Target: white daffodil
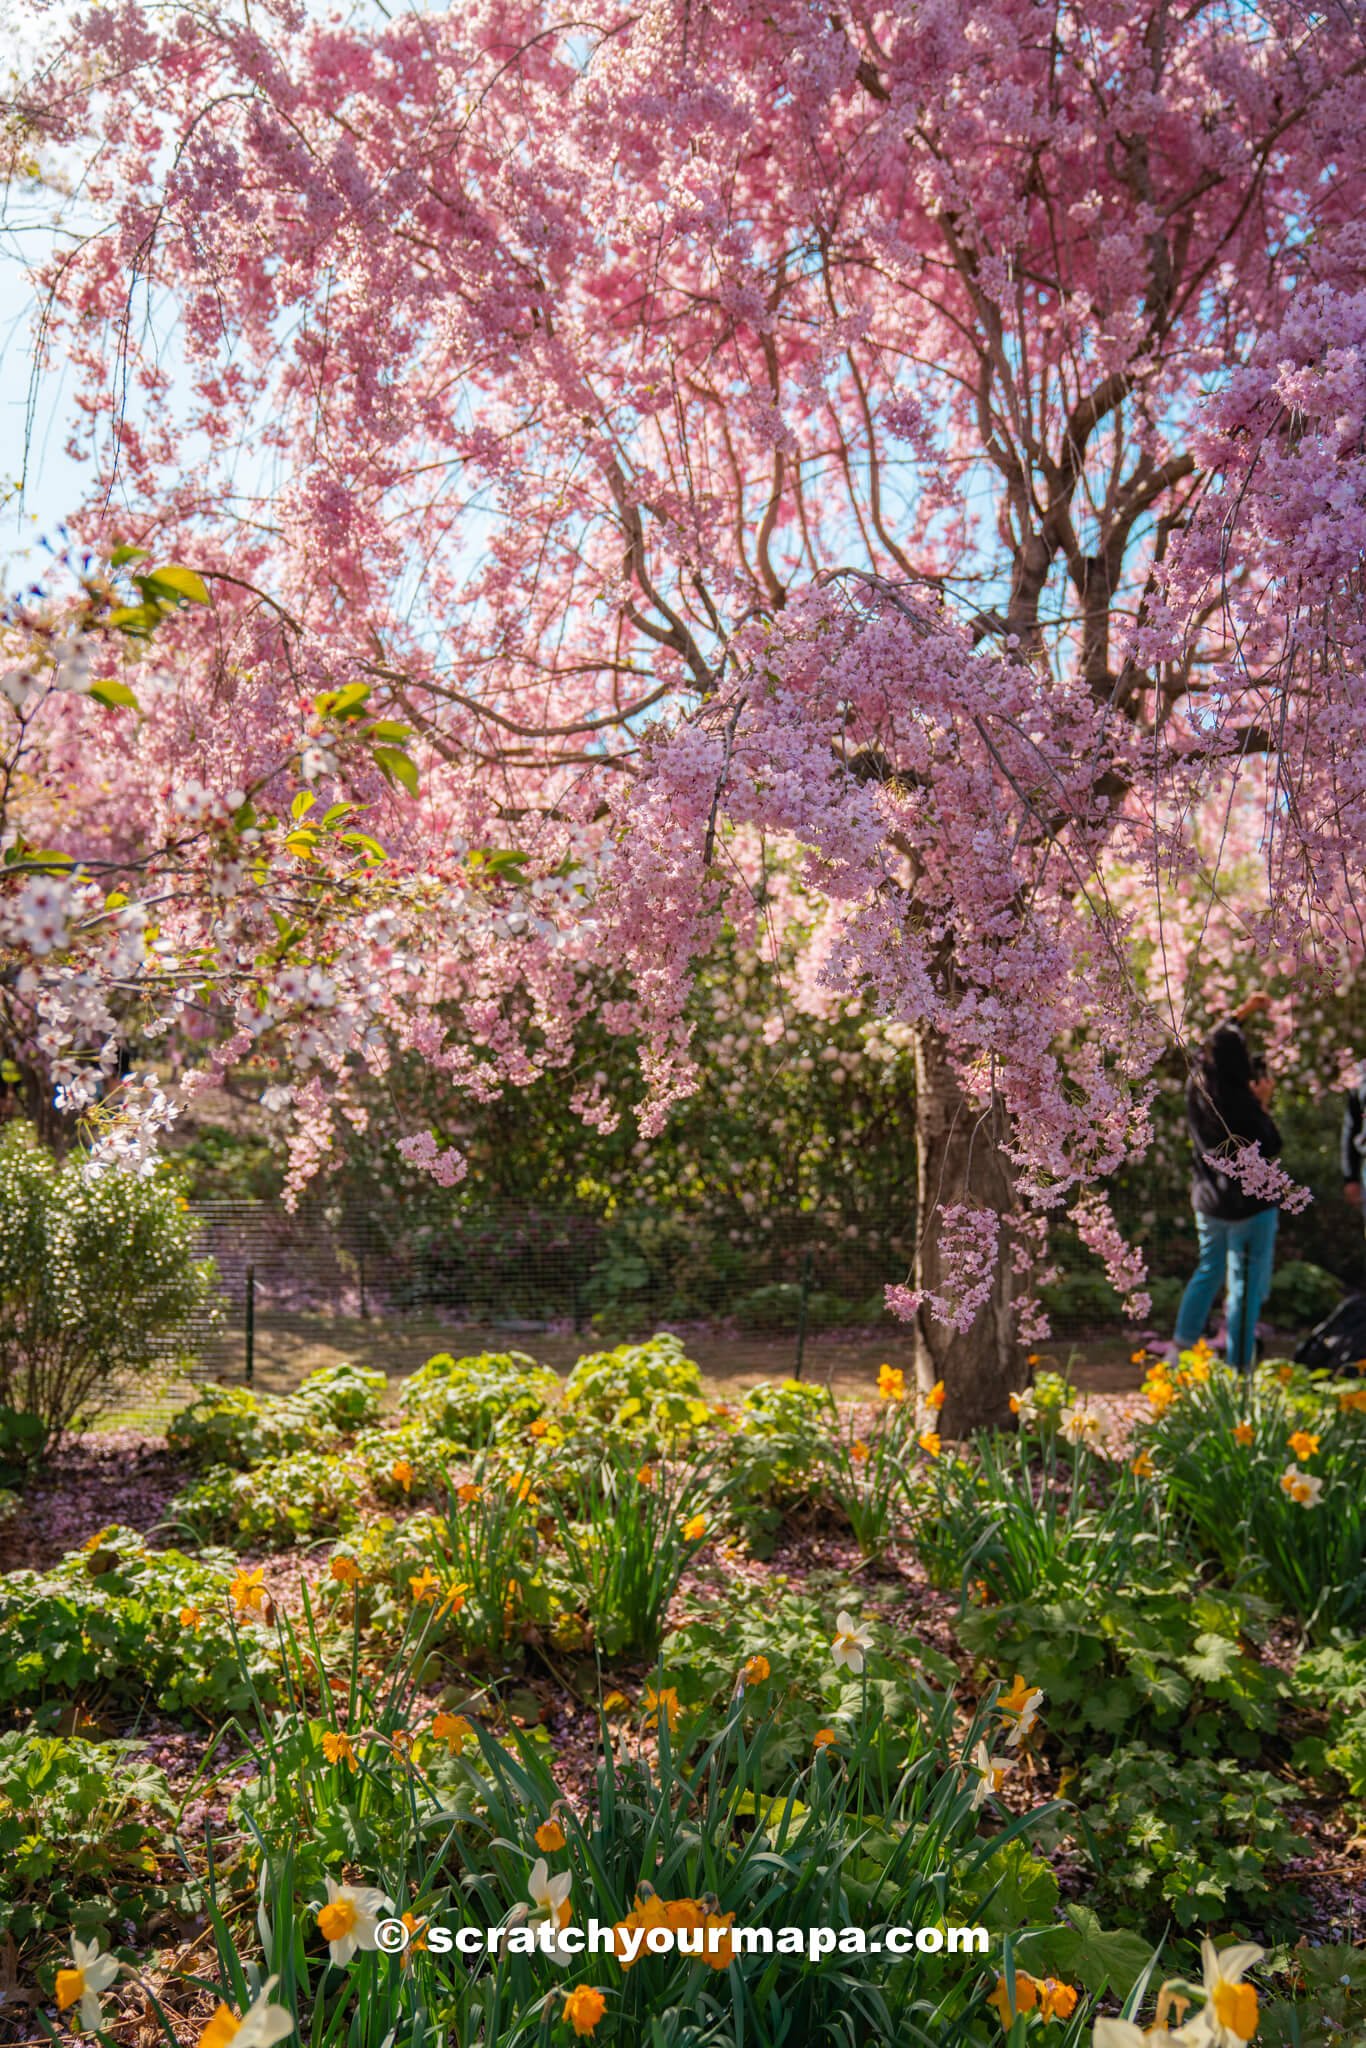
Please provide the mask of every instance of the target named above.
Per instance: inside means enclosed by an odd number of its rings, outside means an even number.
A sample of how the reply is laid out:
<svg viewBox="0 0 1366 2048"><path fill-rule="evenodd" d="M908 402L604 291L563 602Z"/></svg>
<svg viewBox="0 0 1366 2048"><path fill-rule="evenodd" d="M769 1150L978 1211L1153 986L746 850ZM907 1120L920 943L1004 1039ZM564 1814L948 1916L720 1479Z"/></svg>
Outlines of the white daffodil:
<svg viewBox="0 0 1366 2048"><path fill-rule="evenodd" d="M312 1902L320 1932L328 1943L331 1963L341 1966L347 1965L358 1951L377 1950L376 1926L383 1907L391 1916L394 1909L390 1898L374 1887L338 1884L329 1876L326 1880L328 1897L325 1903Z"/></svg>
<svg viewBox="0 0 1366 2048"><path fill-rule="evenodd" d="M1093 2022L1092 2048L1197 2048L1209 2038L1196 2020L1173 2032L1159 2025L1145 2031L1130 2020L1102 2017Z"/></svg>
<svg viewBox="0 0 1366 2048"><path fill-rule="evenodd" d="M1029 1732L1037 1718L1044 1696L1042 1688L1030 1688L1021 1675L1016 1674L1011 1689L999 1695L996 1702L997 1710L1009 1721L1014 1723L1005 1739L1007 1748L1016 1748Z"/></svg>
<svg viewBox="0 0 1366 2048"><path fill-rule="evenodd" d="M1076 1446L1085 1443L1094 1444L1099 1440L1101 1427L1100 1420L1089 1408L1080 1405L1065 1411L1061 1419L1060 1432L1066 1440Z"/></svg>
<svg viewBox="0 0 1366 2048"><path fill-rule="evenodd" d="M860 1623L847 1611L842 1610L837 1615L837 1632L831 1643L832 1658L836 1666L845 1668L857 1676L863 1671L866 1655L873 1645L872 1631Z"/></svg>
<svg viewBox="0 0 1366 2048"><path fill-rule="evenodd" d="M568 1900L573 1877L567 1870L550 1877L545 1857L538 1857L532 1866L528 1879L529 1905L518 1903L508 1917L508 1925L528 1924L537 1931L537 1950L559 1966L567 1966L573 1957L560 1946L560 1936L572 1917Z"/></svg>
<svg viewBox="0 0 1366 2048"><path fill-rule="evenodd" d="M87 1943L72 1938L72 1966L58 1971L56 1979L56 1995L59 2011L64 2012L74 2004L78 2005L82 2029L94 2031L100 2027L103 2016L99 1994L109 1989L117 1978L119 1966L114 1956L100 1953L98 1942Z"/></svg>
<svg viewBox="0 0 1366 2048"><path fill-rule="evenodd" d="M1293 1462L1281 1476L1280 1485L1283 1491L1299 1505L1309 1508L1317 1506L1323 1489L1323 1482L1321 1478L1303 1472Z"/></svg>
<svg viewBox="0 0 1366 2048"><path fill-rule="evenodd" d="M279 1980L274 1974L264 1984L261 1993L240 2018L225 2004L220 2004L199 2034L197 2048L271 2048L294 2032L294 2018L286 2008L270 2002L270 1995Z"/></svg>
<svg viewBox="0 0 1366 2048"><path fill-rule="evenodd" d="M979 1774L972 1800L973 1810L980 1809L989 1797L999 1793L1004 1779L1015 1760L991 1755L985 1741L979 1741L971 1753L969 1761L972 1768Z"/></svg>
<svg viewBox="0 0 1366 2048"><path fill-rule="evenodd" d="M1022 1424L1036 1421L1040 1415L1036 1396L1032 1389L1025 1389L1018 1393L1012 1393L1009 1397L1011 1411Z"/></svg>
<svg viewBox="0 0 1366 2048"><path fill-rule="evenodd" d="M1219 1953L1207 1935L1202 1942L1203 1984L1207 2000L1197 2019L1211 2048L1240 2048L1255 2035L1258 2022L1258 1994L1253 1986L1242 1981L1245 1972L1263 1958L1264 1950L1254 1943L1233 1944Z"/></svg>

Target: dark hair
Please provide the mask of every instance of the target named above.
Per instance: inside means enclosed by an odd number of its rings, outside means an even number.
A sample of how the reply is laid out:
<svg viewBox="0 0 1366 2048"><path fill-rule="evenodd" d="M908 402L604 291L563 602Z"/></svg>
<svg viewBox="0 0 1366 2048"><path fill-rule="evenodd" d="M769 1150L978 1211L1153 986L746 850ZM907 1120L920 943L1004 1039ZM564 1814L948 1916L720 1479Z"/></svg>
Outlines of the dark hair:
<svg viewBox="0 0 1366 2048"><path fill-rule="evenodd" d="M1265 1080L1268 1074L1268 1064L1264 1055L1258 1054L1251 1054L1249 1061L1251 1079L1255 1082Z"/></svg>
<svg viewBox="0 0 1366 2048"><path fill-rule="evenodd" d="M1238 1025L1226 1023L1217 1027L1201 1049L1200 1078L1206 1094L1216 1106L1221 1106L1234 1096L1247 1090L1253 1077L1254 1069L1244 1035Z"/></svg>

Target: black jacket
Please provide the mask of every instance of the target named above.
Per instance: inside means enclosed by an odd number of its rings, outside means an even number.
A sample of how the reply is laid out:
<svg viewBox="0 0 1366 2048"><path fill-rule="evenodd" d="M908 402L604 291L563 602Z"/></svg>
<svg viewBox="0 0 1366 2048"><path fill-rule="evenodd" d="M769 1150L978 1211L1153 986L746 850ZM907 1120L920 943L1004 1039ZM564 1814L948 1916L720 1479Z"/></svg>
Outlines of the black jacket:
<svg viewBox="0 0 1366 2048"><path fill-rule="evenodd" d="M1252 1070L1245 1039L1239 1025L1226 1022L1213 1033L1187 1086L1187 1115L1195 1153L1192 1186L1192 1204L1198 1212L1225 1221L1242 1221L1277 1206L1273 1200L1251 1196L1223 1165L1241 1146L1256 1143L1266 1159L1278 1157L1283 1144L1277 1127L1251 1090Z"/></svg>
<svg viewBox="0 0 1366 2048"><path fill-rule="evenodd" d="M1364 1153L1366 1153L1366 1065L1364 1065L1354 1086L1345 1099L1341 1138L1341 1165L1344 1184L1363 1181Z"/></svg>

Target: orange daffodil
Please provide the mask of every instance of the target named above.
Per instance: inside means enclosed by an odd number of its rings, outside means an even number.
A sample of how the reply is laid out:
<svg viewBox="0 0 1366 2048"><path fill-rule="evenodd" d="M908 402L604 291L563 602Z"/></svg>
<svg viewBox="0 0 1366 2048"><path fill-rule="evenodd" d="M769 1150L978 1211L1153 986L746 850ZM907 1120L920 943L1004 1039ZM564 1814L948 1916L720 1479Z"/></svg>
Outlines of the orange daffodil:
<svg viewBox="0 0 1366 2048"><path fill-rule="evenodd" d="M563 1829L558 1821L552 1816L536 1828L533 1838L538 1849L547 1854L553 1853L565 1847L567 1839Z"/></svg>
<svg viewBox="0 0 1366 2048"><path fill-rule="evenodd" d="M1318 1436L1304 1430L1297 1429L1289 1436L1288 1443L1297 1460L1307 1460L1319 1453L1320 1441Z"/></svg>
<svg viewBox="0 0 1366 2048"><path fill-rule="evenodd" d="M566 1995L561 2017L572 2027L577 2038L588 2038L594 2031L606 2012L606 1998L597 1987L582 1985L573 1989Z"/></svg>
<svg viewBox="0 0 1366 2048"><path fill-rule="evenodd" d="M272 1975L265 1982L259 1995L241 2017L221 2002L198 2036L198 2048L271 2048L294 2031L294 2016L284 2007L270 2002L270 1995L279 1980L278 1975Z"/></svg>
<svg viewBox="0 0 1366 2048"><path fill-rule="evenodd" d="M831 1643L831 1656L836 1666L848 1670L856 1676L862 1673L867 1652L873 1647L873 1637L870 1629L856 1620L847 1610L841 1610L836 1616L836 1633Z"/></svg>
<svg viewBox="0 0 1366 2048"><path fill-rule="evenodd" d="M1323 1488L1323 1479L1301 1472L1296 1464L1292 1463L1282 1475L1279 1483L1282 1490L1288 1497L1302 1507L1311 1508L1318 1506Z"/></svg>
<svg viewBox="0 0 1366 2048"><path fill-rule="evenodd" d="M1366 1385L1360 1388L1341 1391L1337 1396L1339 1408L1343 1413L1352 1412L1366 1413Z"/></svg>
<svg viewBox="0 0 1366 2048"><path fill-rule="evenodd" d="M411 1491L415 1475L411 1462L403 1457L395 1460L390 1469L390 1479L406 1493Z"/></svg>
<svg viewBox="0 0 1366 2048"><path fill-rule="evenodd" d="M1254 1441L1255 1431L1251 1423L1245 1421L1239 1423L1234 1427L1233 1434L1235 1442L1241 1447L1250 1447Z"/></svg>
<svg viewBox="0 0 1366 2048"><path fill-rule="evenodd" d="M1012 2005L1005 1976L1000 1976L988 2003L995 2006L1003 2028L1008 2031L1017 2015L1037 2009L1044 2020L1067 2020L1076 2007L1078 1995L1074 1987L1054 1978L1037 1979L1018 1969L1014 1974L1014 2001Z"/></svg>
<svg viewBox="0 0 1366 2048"><path fill-rule="evenodd" d="M1017 1747L1030 1731L1038 1716L1039 1708L1044 1696L1042 1689L1029 1687L1022 1675L1017 1673L1009 1690L999 1695L996 1701L996 1710L1015 1724L1005 1738L1008 1749Z"/></svg>
<svg viewBox="0 0 1366 2048"><path fill-rule="evenodd" d="M756 1654L748 1659L742 1668L740 1676L741 1687L765 1682L771 1676L771 1667L769 1659L761 1654Z"/></svg>
<svg viewBox="0 0 1366 2048"><path fill-rule="evenodd" d="M424 1567L419 1575L409 1577L408 1583L411 1596L415 1603L420 1604L434 1600L441 1582L429 1567Z"/></svg>
<svg viewBox="0 0 1366 2048"><path fill-rule="evenodd" d="M942 1380L936 1382L924 1397L928 1408L936 1413L943 1408L945 1400L945 1391L944 1384Z"/></svg>
<svg viewBox="0 0 1366 2048"><path fill-rule="evenodd" d="M374 1887L339 1884L329 1875L326 1879L327 1897L325 1902L311 1902L318 1927L329 1948L330 1961L337 1966L346 1966L358 1952L371 1952L379 1947L375 1932L384 1908L390 1916L394 1910L391 1898Z"/></svg>
<svg viewBox="0 0 1366 2048"><path fill-rule="evenodd" d="M72 1964L58 1971L56 1979L56 1997L59 2011L66 2012L74 2003L79 2011L81 2027L88 2031L98 2030L104 2020L99 1995L111 1988L119 1973L119 1966L114 1956L100 1953L98 1941L88 1943L72 1938Z"/></svg>
<svg viewBox="0 0 1366 2048"><path fill-rule="evenodd" d="M942 1447L941 1438L938 1432L932 1429L927 1429L918 1435L918 1446L932 1458L936 1459L940 1456Z"/></svg>
<svg viewBox="0 0 1366 2048"><path fill-rule="evenodd" d="M1150 1455L1145 1447L1133 1460L1130 1467L1131 1473L1138 1478L1148 1478L1154 1475L1154 1466Z"/></svg>
<svg viewBox="0 0 1366 2048"><path fill-rule="evenodd" d="M685 1541L692 1542L702 1541L706 1537L707 1525L706 1516L698 1512L683 1521L681 1533Z"/></svg>
<svg viewBox="0 0 1366 2048"><path fill-rule="evenodd" d="M355 1558L345 1553L336 1553L329 1559L329 1574L332 1580L353 1588L359 1581L361 1574Z"/></svg>

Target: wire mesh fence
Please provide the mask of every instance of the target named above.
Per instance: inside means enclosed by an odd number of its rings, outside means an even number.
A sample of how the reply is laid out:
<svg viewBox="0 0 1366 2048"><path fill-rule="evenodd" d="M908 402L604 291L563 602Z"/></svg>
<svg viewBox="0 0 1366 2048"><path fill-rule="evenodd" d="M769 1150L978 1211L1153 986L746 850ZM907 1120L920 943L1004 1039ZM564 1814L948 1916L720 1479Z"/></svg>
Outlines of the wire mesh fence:
<svg viewBox="0 0 1366 2048"><path fill-rule="evenodd" d="M912 1334L885 1311L884 1289L907 1278L911 1234L839 1215L757 1216L743 1227L644 1208L609 1218L523 1206L434 1215L326 1199L291 1214L276 1203L222 1197L191 1204L198 1255L214 1262L213 1296L179 1338L165 1370L131 1392L119 1418L159 1425L204 1379L251 1384L264 1392L288 1391L308 1372L346 1359L399 1378L437 1351L521 1350L562 1371L588 1352L665 1327L679 1330L706 1374L734 1385L794 1372L852 1387L886 1360L909 1364ZM1108 1371L1126 1367L1133 1338L1101 1273L1069 1270L1051 1292L1052 1350ZM1293 1261L1277 1277L1286 1299L1270 1306L1278 1328L1302 1331L1326 1309L1320 1298L1298 1300L1308 1277L1335 1297L1340 1282ZM1174 1225L1161 1239L1167 1270L1153 1285L1152 1328L1168 1331L1191 1258Z"/></svg>

